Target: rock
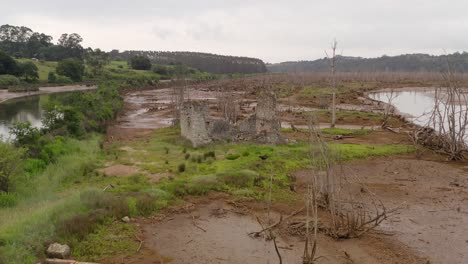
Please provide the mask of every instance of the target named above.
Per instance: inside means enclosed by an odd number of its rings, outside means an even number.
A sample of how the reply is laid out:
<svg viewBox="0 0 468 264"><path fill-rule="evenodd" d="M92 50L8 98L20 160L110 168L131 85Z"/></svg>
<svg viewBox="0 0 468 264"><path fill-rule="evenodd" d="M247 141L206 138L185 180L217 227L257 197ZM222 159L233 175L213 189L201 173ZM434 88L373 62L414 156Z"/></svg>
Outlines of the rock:
<svg viewBox="0 0 468 264"><path fill-rule="evenodd" d="M49 258L66 259L70 256L71 250L69 246L67 245L63 245L56 243L54 243L49 246L47 250L47 255Z"/></svg>
<svg viewBox="0 0 468 264"><path fill-rule="evenodd" d="M129 223L130 222L130 218L127 216L126 216L122 218L122 221L126 223Z"/></svg>

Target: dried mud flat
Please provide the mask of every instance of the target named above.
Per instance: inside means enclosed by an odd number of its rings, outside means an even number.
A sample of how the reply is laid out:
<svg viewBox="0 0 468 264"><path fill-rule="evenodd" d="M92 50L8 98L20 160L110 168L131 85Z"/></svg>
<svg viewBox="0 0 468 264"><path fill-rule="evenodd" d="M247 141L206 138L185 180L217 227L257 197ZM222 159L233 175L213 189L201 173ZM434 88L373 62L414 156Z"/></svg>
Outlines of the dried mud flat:
<svg viewBox="0 0 468 264"><path fill-rule="evenodd" d="M376 193L384 203L390 207L405 204L397 215L384 222L380 229L395 233L394 237L410 247L421 255L427 257L431 263L468 263L468 164L456 164L406 158L408 159L378 159L370 161L360 161L349 164L345 167L349 172L359 176L372 192Z"/></svg>
<svg viewBox="0 0 468 264"><path fill-rule="evenodd" d="M224 263L241 264L278 263L278 258L273 242L262 237L252 237L247 234L263 229L255 217L266 219L266 212L246 213L227 203L221 198L216 196L211 198L218 201L206 201L196 205L188 210L183 210L179 213L167 214L163 218L151 221L147 220L139 223L143 232L142 237L144 243L141 253L132 257L123 257L123 262L132 264L143 263L161 264L166 263L177 264L200 263ZM327 264L336 263L340 264L357 263L371 264L378 263L425 263L422 259L416 256L397 241L384 241L378 237L370 235L361 239L342 241L337 241L320 234L318 262ZM304 250L304 241L299 237L288 235L283 232L278 232L277 239L277 244L283 263L301 263ZM122 257L118 257L105 263L121 263ZM278 212L273 215L278 218Z"/></svg>

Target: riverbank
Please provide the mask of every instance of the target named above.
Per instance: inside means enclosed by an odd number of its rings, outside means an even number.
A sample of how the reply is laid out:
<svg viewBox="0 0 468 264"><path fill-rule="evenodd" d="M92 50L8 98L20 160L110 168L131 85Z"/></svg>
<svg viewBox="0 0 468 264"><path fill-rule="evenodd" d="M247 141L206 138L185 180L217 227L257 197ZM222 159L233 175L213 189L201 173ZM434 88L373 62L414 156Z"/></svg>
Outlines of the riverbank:
<svg viewBox="0 0 468 264"><path fill-rule="evenodd" d="M23 92L15 93L9 92L6 90L0 90L0 103L2 103L11 99L24 97L43 94L60 93L65 92L82 91L89 90L93 90L97 88L97 86L93 85L94 86L80 85L68 85L68 86L46 87L41 87L40 86L39 91L31 92Z"/></svg>

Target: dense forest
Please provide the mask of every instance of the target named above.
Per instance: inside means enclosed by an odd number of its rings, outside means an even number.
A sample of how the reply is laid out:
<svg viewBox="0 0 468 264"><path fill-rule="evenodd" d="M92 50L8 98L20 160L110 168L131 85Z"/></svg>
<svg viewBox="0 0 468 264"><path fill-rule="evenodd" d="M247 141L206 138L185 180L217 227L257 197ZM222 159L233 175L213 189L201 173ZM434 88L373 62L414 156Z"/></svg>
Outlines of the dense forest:
<svg viewBox="0 0 468 264"><path fill-rule="evenodd" d="M137 56L143 56L147 57L155 64L170 65L181 64L211 73L220 74L224 74L241 73L246 74L259 73L263 73L267 71L266 67L263 61L259 59L245 57L225 56L207 53L189 52L177 52L155 51L128 51L120 52L116 50L110 51L111 59L120 60L130 60L130 58Z"/></svg>
<svg viewBox="0 0 468 264"><path fill-rule="evenodd" d="M49 35L42 33L33 31L32 29L22 26L15 26L7 24L0 26L0 50L8 54L17 58L35 58L50 61L57 61L69 58L82 58L86 52L80 43L84 40L79 34L75 33L69 34L65 33L61 35L56 44L52 43L53 38Z"/></svg>
<svg viewBox="0 0 468 264"><path fill-rule="evenodd" d="M384 56L376 58L348 57L342 56L338 57L337 66L337 70L343 72L437 72L446 71L448 63L457 71L462 72L468 72L468 54L467 52L439 56L435 56L424 54L410 54L395 56ZM324 72L329 71L330 66L328 58L323 58L312 61L304 61L286 62L274 64L268 64L267 67L270 72Z"/></svg>

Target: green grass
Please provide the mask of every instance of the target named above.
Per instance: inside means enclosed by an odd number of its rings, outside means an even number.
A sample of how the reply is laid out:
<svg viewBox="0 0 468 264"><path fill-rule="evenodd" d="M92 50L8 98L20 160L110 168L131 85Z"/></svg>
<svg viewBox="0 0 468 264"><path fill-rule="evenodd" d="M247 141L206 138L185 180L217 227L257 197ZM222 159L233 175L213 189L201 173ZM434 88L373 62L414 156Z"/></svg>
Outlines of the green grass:
<svg viewBox="0 0 468 264"><path fill-rule="evenodd" d="M94 137L84 141L70 140L66 142L71 151L57 159L55 163L49 165L45 170L23 175L15 181L18 198L18 205L14 207L0 210L0 262L9 263L37 263L37 257L43 256L44 248L43 242L52 239L55 235L55 229L59 216L64 216L74 214L84 210L79 201L78 190L66 187L81 179L92 170L93 165L99 158L99 137Z"/></svg>
<svg viewBox="0 0 468 264"><path fill-rule="evenodd" d="M130 224L115 222L111 224L99 226L96 231L89 235L83 240L76 243L76 245L73 249L73 253L74 257L83 261L100 261L107 258L114 257L118 255L130 255L136 252L139 246L139 242L136 241L135 237L137 236L138 232L137 228Z"/></svg>
<svg viewBox="0 0 468 264"><path fill-rule="evenodd" d="M336 128L323 128L325 129L321 129L321 133L325 134L334 135L366 135L370 133L372 131L368 129L354 129Z"/></svg>
<svg viewBox="0 0 468 264"><path fill-rule="evenodd" d="M169 128L156 131L151 139L147 142L132 142L131 146L133 150L129 153L115 149L117 158L116 163L124 164L137 162L137 166L150 174L170 172L176 176L173 180L161 180L160 188L176 196L188 194L203 194L211 190L218 190L225 191L235 194L241 192L256 197L262 197L269 184L268 180L272 173L274 177L275 199L281 200L286 196L284 191L290 183L289 174L297 170L310 167L310 161L308 157L309 145L305 142L278 146L247 143L221 143L195 149L187 146L180 138L178 129ZM408 153L413 151L412 147L401 145L365 145L343 144L330 144L329 146L345 161L380 156L384 156ZM255 174L255 184L227 183L220 179L220 175L243 171L248 170ZM203 159L204 153L215 151L215 158ZM181 163L185 164L185 170L181 172L178 167ZM338 132L356 133L365 133L353 131L344 130ZM268 156L267 160L261 160L259 156ZM189 153L190 159L185 158L184 152ZM334 131L324 130L328 132L336 132L339 130Z"/></svg>
<svg viewBox="0 0 468 264"><path fill-rule="evenodd" d="M49 72L55 72L55 70L57 66L57 62L51 61L34 61L30 59L18 59L19 62L33 62L38 68L39 77L39 81L43 82L47 82Z"/></svg>
<svg viewBox="0 0 468 264"><path fill-rule="evenodd" d="M125 215L135 217L148 215L160 209L179 202L186 195L202 195L213 190L230 193L234 196L259 200L264 199L270 187L272 188L273 201L290 202L300 198L289 190L290 174L296 170L312 167L309 157L310 149L308 143L297 143L277 146L248 143L219 143L199 148L192 148L179 135L181 130L174 128L156 130L149 140L125 143L133 151L129 152L119 149L122 145L116 144L107 150L107 160L117 163L138 166L149 174L170 172L174 177L161 180L157 183L151 182L148 176L143 173L127 177L108 177L96 172L96 164L104 163L102 153L99 148L100 137L92 137L86 141L67 140L66 145L69 149L43 170L23 176L17 184L18 203L12 208L0 209L0 262L11 263L36 263L39 257L44 255L44 241L58 241L72 246L74 258L87 261L98 261L121 254L131 254L138 245L133 239L137 231L132 225L115 222ZM344 161L408 153L413 151L412 147L401 145L375 145L329 144L330 149ZM114 186L105 192L101 190L110 185ZM184 164L185 170L179 170L180 164ZM268 156L265 161L258 156ZM336 130L329 133L345 132ZM274 178L270 185L270 176Z"/></svg>
<svg viewBox="0 0 468 264"><path fill-rule="evenodd" d="M111 69L129 69L129 65L128 65L127 61L111 61L107 66L106 64L106 68Z"/></svg>

